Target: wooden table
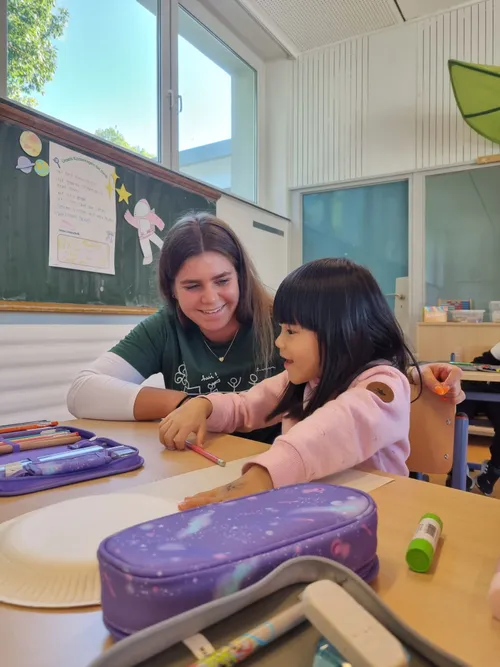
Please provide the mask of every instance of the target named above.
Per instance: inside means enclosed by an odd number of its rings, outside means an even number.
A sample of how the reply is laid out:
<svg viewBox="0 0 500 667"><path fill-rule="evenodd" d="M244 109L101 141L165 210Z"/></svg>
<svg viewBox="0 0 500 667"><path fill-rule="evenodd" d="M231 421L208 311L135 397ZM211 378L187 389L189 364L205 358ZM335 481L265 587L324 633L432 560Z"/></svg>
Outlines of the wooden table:
<svg viewBox="0 0 500 667"><path fill-rule="evenodd" d="M500 373L496 372L474 371L476 370L468 371L463 370L463 374L462 381L477 382L500 382Z"/></svg>
<svg viewBox="0 0 500 667"><path fill-rule="evenodd" d="M379 551L381 570L374 587L389 606L417 631L471 665L494 667L500 662L500 624L492 619L486 600L488 587L500 554L500 503L495 500L405 478L398 479L372 492L379 509ZM98 608L74 611L39 611L0 605L1 665L21 667L85 667L110 644ZM121 490L140 484L211 465L193 452L173 453L163 451L157 440L157 426L153 424L122 424L85 422L85 427L101 434L112 434L115 439L139 446L146 461L144 470L112 478L20 498L0 500L0 521L70 497ZM436 512L444 522L444 538L434 571L426 576L411 573L404 562L405 551L421 516L424 512ZM211 446L212 451L227 461L263 451L266 446L228 436L216 436Z"/></svg>

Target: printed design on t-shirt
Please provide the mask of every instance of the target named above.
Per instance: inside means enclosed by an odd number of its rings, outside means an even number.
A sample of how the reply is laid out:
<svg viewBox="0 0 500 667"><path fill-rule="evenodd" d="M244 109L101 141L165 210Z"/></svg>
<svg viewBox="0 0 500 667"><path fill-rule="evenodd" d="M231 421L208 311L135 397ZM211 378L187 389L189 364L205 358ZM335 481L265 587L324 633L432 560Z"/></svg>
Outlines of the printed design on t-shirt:
<svg viewBox="0 0 500 667"><path fill-rule="evenodd" d="M182 385L184 392L189 394L194 393L201 394L201 386L197 386L193 387L189 386L189 382L186 365L184 362L183 364L179 365L178 369L174 377L175 384Z"/></svg>
<svg viewBox="0 0 500 667"><path fill-rule="evenodd" d="M231 387L233 392L236 392L236 390L239 386L241 383L242 379L240 376L239 378L235 377L231 377L228 381L228 385Z"/></svg>
<svg viewBox="0 0 500 667"><path fill-rule="evenodd" d="M218 385L220 384L221 380L216 371L212 374L206 375L202 375L201 382L212 380L206 385L210 393L214 393L218 392Z"/></svg>
<svg viewBox="0 0 500 667"><path fill-rule="evenodd" d="M269 372L275 370L276 366L271 366L263 368L256 368L254 372L250 374L249 379L249 385L254 386L258 383L264 379L269 376Z"/></svg>

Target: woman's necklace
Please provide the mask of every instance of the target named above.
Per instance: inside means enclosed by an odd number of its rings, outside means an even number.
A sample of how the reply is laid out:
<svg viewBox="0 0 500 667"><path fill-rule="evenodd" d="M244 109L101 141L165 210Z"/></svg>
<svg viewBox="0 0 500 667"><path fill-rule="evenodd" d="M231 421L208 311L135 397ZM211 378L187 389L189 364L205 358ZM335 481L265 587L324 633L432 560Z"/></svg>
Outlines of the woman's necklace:
<svg viewBox="0 0 500 667"><path fill-rule="evenodd" d="M212 349L209 345L204 336L203 340L207 348L221 363L224 362L224 361L232 347L235 340L239 331L239 329L237 329L230 344L223 356L218 356Z"/></svg>

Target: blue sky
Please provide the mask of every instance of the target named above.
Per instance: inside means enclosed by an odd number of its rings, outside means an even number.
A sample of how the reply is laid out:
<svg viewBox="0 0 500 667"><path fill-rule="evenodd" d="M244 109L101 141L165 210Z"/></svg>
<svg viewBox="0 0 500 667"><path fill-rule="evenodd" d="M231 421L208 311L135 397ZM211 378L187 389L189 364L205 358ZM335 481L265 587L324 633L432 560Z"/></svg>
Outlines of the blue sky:
<svg viewBox="0 0 500 667"><path fill-rule="evenodd" d="M66 7L71 15L62 40L57 40L58 56L57 69L53 80L45 86L45 95L37 97L40 111L90 132L116 126L130 144L139 146L156 155L157 149L157 70L156 17L135 0L58 0L58 6ZM179 91L183 98L183 108L179 123L180 150L231 138L231 77L185 40L179 36Z"/></svg>

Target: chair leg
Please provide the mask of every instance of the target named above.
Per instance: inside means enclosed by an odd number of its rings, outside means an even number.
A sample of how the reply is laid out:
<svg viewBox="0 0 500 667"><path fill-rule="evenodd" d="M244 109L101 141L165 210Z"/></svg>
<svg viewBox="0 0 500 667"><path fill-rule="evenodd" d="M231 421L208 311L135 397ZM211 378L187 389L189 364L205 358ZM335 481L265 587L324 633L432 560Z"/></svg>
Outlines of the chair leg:
<svg viewBox="0 0 500 667"><path fill-rule="evenodd" d="M452 472L452 482L451 486L456 489L466 491L467 463L468 431L469 421L467 415L463 413L457 413L455 418L454 441L453 463Z"/></svg>

